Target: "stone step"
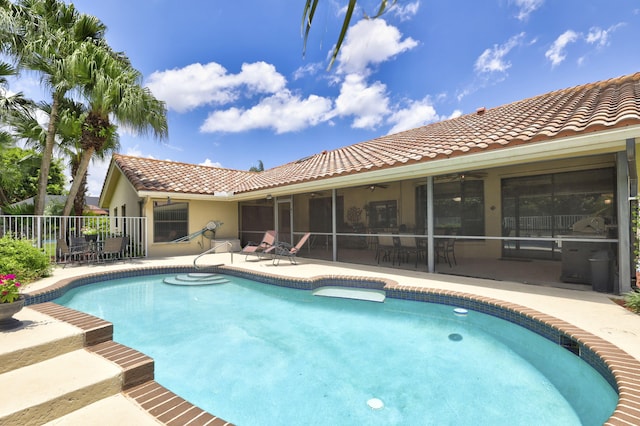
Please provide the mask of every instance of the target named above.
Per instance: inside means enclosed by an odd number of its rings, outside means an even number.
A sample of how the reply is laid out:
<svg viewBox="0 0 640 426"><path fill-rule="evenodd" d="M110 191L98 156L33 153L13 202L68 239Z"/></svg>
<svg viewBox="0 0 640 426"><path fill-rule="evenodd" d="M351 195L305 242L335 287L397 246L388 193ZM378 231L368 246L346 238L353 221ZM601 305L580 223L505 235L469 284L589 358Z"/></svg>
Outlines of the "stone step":
<svg viewBox="0 0 640 426"><path fill-rule="evenodd" d="M206 278L217 277L221 275L214 273L192 273L194 272L186 274L186 275L189 279L196 278ZM183 277L185 276L181 274L176 277Z"/></svg>
<svg viewBox="0 0 640 426"><path fill-rule="evenodd" d="M112 325L106 321L51 303L45 303L24 308L13 317L23 322L20 326L9 332L0 333L0 374L46 360L111 338L113 331ZM69 321L61 320L60 316L66 316Z"/></svg>
<svg viewBox="0 0 640 426"><path fill-rule="evenodd" d="M96 402L45 424L45 426L75 426L98 425L125 425L148 426L158 426L158 421L136 403L121 393L97 401Z"/></svg>
<svg viewBox="0 0 640 426"><path fill-rule="evenodd" d="M164 283L172 285L193 286L205 285L222 284L230 282L228 279L221 275L215 274L204 274L196 276L189 276L192 274L187 274L183 275L178 275L175 277L168 277L163 279Z"/></svg>
<svg viewBox="0 0 640 426"><path fill-rule="evenodd" d="M189 273L187 274L179 274L175 277L177 280L190 282L199 281L208 281L216 279L227 279L224 275L213 273Z"/></svg>
<svg viewBox="0 0 640 426"><path fill-rule="evenodd" d="M122 390L123 370L117 365L96 354L84 349L79 349L50 359L0 374L0 389L4 389L0 406L0 424L21 425L39 425L53 420L105 398L118 394Z"/></svg>
<svg viewBox="0 0 640 426"><path fill-rule="evenodd" d="M125 425L148 426L158 426L159 422L137 404L121 393L103 399L87 406L79 409L45 424L45 426L67 426L90 425Z"/></svg>

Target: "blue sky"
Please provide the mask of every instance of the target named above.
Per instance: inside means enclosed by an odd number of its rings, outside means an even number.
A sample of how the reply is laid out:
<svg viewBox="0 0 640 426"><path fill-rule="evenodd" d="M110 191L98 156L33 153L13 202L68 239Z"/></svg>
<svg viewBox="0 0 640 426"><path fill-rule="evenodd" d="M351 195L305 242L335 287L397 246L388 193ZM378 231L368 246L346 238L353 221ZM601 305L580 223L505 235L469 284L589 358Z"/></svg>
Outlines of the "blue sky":
<svg viewBox="0 0 640 426"><path fill-rule="evenodd" d="M118 0L78 0L73 2L79 11L97 16L108 26L107 39L114 49L124 51L145 78L144 83L168 106L169 139L162 142L121 132L121 153L177 161L246 170L262 161L266 169L313 154L475 111L479 107L490 108L548 92L640 71L640 3L636 0L524 0L402 1L376 21L361 18L376 13L378 1L360 0L347 39L333 68L327 72L328 56L338 36L347 0L321 0L304 58L300 24L305 0L234 1ZM90 194L99 195L107 165L92 164L89 173ZM24 77L9 87L32 95L36 82Z"/></svg>

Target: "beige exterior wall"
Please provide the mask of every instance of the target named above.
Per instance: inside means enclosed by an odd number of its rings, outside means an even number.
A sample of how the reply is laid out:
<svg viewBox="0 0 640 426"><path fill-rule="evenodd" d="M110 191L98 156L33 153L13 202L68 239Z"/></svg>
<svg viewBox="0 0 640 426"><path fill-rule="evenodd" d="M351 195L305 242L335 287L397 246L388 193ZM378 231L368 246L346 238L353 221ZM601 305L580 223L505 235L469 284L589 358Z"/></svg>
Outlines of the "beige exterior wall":
<svg viewBox="0 0 640 426"><path fill-rule="evenodd" d="M171 202L186 202L189 206L189 236L201 230L211 221L219 221L224 224L216 231L216 239L238 239L238 202L194 200L183 199L171 197ZM147 225L148 229L148 250L149 256L197 255L211 247L211 240L201 235L193 238L189 241L174 243L154 243L153 238L153 208L154 202L166 203L166 198L149 198L145 206L145 215L148 219Z"/></svg>
<svg viewBox="0 0 640 426"><path fill-rule="evenodd" d="M140 217L140 199L134 189L127 180L123 178L121 174L117 173L115 177L117 180L114 191L109 204L109 213L111 217L122 217L122 207L125 206L126 216L133 217ZM122 221L117 221L118 225L116 228L115 221L112 221L112 225L111 232L117 234L122 232ZM117 215L115 214L117 208Z"/></svg>

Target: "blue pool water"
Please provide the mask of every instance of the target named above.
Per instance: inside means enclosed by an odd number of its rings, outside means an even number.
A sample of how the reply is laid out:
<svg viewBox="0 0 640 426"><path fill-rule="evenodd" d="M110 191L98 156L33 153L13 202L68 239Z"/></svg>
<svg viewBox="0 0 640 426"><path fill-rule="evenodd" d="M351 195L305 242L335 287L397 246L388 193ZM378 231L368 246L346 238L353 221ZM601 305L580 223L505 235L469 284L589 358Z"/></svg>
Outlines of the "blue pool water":
<svg viewBox="0 0 640 426"><path fill-rule="evenodd" d="M107 281L74 289L55 302L114 322L114 340L139 350L155 359L157 382L202 408L237 425L289 424L321 425L410 425L449 424L558 425L601 424L613 413L618 395L599 374L574 354L519 326L472 310L462 317L450 306L390 299L380 303L312 296L311 292L276 287L229 276L231 283L210 286L186 287L164 285L159 275ZM378 399L383 408L372 408Z"/></svg>

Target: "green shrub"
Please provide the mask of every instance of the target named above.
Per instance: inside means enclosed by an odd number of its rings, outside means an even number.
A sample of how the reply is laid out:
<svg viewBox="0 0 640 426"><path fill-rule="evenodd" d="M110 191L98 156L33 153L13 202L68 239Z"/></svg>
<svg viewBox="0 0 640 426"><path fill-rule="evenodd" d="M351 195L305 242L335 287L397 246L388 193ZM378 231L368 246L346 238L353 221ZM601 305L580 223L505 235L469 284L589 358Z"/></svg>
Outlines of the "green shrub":
<svg viewBox="0 0 640 426"><path fill-rule="evenodd" d="M637 313L640 313L640 293L637 289L631 292L630 292L625 295L625 303L627 307Z"/></svg>
<svg viewBox="0 0 640 426"><path fill-rule="evenodd" d="M30 241L26 240L13 239L10 235L5 235L0 240L0 270L0 274L14 274L20 282L27 283L49 275L51 268L50 258L48 255L32 245Z"/></svg>

